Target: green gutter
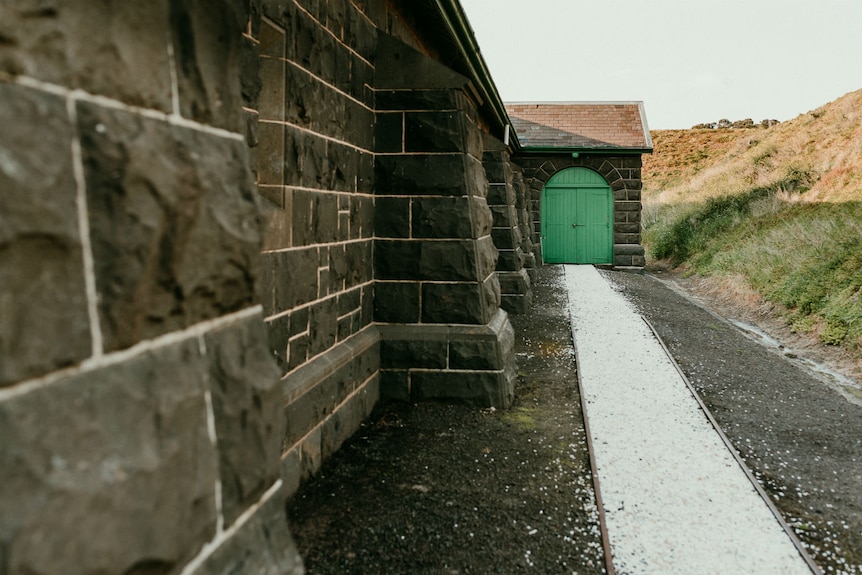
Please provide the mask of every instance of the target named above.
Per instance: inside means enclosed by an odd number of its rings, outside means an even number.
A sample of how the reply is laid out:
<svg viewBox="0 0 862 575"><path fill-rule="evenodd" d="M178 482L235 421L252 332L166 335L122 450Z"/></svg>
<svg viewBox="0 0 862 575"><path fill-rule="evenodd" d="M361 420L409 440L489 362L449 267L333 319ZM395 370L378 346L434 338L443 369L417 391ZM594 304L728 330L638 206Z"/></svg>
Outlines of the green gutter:
<svg viewBox="0 0 862 575"><path fill-rule="evenodd" d="M470 68L472 79L479 84L478 90L487 103L501 132L495 136L502 140L506 126L511 124L509 117L485 62L481 54L480 49L465 13L458 0L435 0L438 9L452 37L456 41ZM522 148L513 128L509 128L509 142L516 150Z"/></svg>

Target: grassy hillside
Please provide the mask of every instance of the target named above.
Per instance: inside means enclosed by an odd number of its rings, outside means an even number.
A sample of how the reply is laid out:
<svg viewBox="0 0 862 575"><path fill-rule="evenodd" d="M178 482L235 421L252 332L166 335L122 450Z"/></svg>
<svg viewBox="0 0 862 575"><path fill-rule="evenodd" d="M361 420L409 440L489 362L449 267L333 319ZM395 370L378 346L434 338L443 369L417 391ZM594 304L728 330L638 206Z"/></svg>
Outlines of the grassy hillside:
<svg viewBox="0 0 862 575"><path fill-rule="evenodd" d="M858 358L862 357L862 89L787 122L765 129L653 131L655 153L644 160L644 240L652 260L663 260L687 273L710 277L718 284L742 286L772 305L796 331L816 334L824 344L841 346Z"/></svg>

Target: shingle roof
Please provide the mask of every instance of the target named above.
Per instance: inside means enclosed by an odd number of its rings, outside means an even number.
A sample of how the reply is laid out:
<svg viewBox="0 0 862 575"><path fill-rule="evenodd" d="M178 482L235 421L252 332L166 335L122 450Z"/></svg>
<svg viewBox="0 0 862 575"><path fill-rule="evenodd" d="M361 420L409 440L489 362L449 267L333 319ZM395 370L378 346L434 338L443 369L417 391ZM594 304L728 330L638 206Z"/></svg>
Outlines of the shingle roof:
<svg viewBox="0 0 862 575"><path fill-rule="evenodd" d="M506 109L522 147L552 147L586 149L629 150L651 151L653 147L647 124L642 102L568 102L564 103L506 103Z"/></svg>

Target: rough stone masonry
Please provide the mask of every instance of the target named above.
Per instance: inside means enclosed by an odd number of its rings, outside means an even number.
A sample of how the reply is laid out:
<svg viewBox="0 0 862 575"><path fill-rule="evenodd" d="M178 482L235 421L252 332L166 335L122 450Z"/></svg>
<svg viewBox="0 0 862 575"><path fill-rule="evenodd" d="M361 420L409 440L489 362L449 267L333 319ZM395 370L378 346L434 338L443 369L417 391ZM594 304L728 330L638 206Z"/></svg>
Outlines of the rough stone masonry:
<svg viewBox="0 0 862 575"><path fill-rule="evenodd" d="M506 115L456 0L155 0L140 4L116 0L10 1L0 5L0 428L0 573L300 573L303 568L284 519L284 501L351 435L380 399L453 400L480 406L508 406L514 394L513 331L507 315L527 309L537 264L532 181L516 163L516 144L502 144Z"/></svg>

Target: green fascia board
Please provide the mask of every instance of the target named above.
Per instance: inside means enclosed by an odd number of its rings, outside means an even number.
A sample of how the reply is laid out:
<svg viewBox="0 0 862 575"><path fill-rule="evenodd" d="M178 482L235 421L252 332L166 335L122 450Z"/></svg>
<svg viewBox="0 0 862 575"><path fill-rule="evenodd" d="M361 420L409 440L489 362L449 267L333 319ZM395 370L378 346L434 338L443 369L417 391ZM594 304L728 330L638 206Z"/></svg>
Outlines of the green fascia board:
<svg viewBox="0 0 862 575"><path fill-rule="evenodd" d="M549 154L560 155L573 154L571 153L598 155L626 155L649 154L653 153L653 148L596 148L574 147L534 146L521 146L518 151L522 154L541 154L545 155Z"/></svg>

